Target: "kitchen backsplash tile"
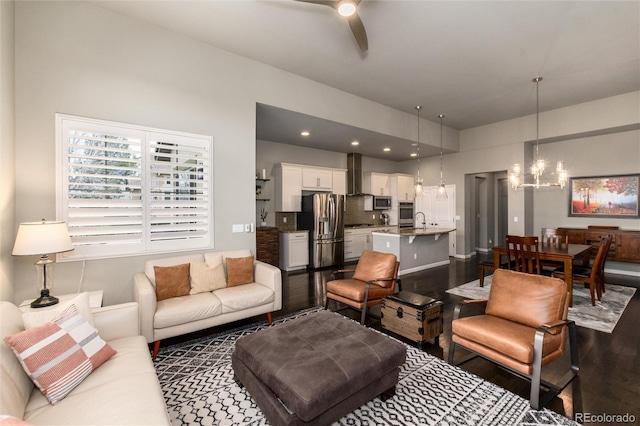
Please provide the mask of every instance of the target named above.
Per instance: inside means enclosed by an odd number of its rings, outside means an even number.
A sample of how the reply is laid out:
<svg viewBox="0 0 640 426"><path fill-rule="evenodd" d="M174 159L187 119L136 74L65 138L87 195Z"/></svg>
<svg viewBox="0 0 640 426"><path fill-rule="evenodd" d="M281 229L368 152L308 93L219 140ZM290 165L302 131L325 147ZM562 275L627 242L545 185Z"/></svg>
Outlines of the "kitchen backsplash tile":
<svg viewBox="0 0 640 426"><path fill-rule="evenodd" d="M279 231L296 231L296 212L276 212L275 215L276 226ZM286 222L283 220L286 219Z"/></svg>
<svg viewBox="0 0 640 426"><path fill-rule="evenodd" d="M367 211L364 210L364 203L365 197L361 196L346 196L346 212L344 222L345 225L352 224L365 224L382 225L384 221L380 218L381 210Z"/></svg>

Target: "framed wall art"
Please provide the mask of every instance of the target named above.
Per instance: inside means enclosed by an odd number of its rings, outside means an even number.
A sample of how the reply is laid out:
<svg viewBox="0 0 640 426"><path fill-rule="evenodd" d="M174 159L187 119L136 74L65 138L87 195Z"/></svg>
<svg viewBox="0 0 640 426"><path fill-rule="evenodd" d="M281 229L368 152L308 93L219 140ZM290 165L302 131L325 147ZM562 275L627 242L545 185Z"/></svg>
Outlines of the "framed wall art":
<svg viewBox="0 0 640 426"><path fill-rule="evenodd" d="M570 178L569 209L569 216L578 217L628 218L639 218L638 199L638 189L640 181L640 174L623 175Z"/></svg>

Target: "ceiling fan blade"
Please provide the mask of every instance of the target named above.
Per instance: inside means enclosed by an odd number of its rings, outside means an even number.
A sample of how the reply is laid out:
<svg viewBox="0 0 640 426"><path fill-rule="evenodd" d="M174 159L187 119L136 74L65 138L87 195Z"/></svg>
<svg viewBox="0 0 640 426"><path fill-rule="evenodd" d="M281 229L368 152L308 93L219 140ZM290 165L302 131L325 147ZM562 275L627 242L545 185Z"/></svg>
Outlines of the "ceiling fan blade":
<svg viewBox="0 0 640 426"><path fill-rule="evenodd" d="M353 34L362 52L366 52L368 49L368 41L366 31L363 23L357 13L348 18L349 24Z"/></svg>
<svg viewBox="0 0 640 426"><path fill-rule="evenodd" d="M323 5L325 5L333 8L337 8L338 0L295 0L297 1L311 3Z"/></svg>

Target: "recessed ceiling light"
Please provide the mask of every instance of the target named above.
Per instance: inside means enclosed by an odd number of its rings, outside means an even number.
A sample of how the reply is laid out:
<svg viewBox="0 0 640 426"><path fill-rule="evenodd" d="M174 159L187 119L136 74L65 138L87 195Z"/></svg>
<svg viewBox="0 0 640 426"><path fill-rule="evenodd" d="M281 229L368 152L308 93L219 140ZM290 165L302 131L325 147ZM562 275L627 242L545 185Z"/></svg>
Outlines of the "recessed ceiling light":
<svg viewBox="0 0 640 426"><path fill-rule="evenodd" d="M353 141L352 140L351 145L355 146L359 145L359 142L357 141Z"/></svg>
<svg viewBox="0 0 640 426"><path fill-rule="evenodd" d="M310 134L310 132L306 131L302 131L301 134L303 136L309 136Z"/></svg>
<svg viewBox="0 0 640 426"><path fill-rule="evenodd" d="M414 147L418 146L418 143L413 143L410 145Z"/></svg>
<svg viewBox="0 0 640 426"><path fill-rule="evenodd" d="M412 157L416 157L417 155L417 153L411 153L410 156Z"/></svg>
<svg viewBox="0 0 640 426"><path fill-rule="evenodd" d="M389 148L384 148L383 151L385 152L389 152L392 150Z"/></svg>

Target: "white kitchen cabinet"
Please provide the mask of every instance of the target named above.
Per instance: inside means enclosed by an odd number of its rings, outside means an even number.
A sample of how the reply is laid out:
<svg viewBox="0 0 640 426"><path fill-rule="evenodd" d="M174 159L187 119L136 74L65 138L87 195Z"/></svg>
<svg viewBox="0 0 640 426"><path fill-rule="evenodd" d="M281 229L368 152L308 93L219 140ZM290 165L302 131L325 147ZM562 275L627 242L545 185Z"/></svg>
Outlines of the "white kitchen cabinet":
<svg viewBox="0 0 640 426"><path fill-rule="evenodd" d="M344 231L344 239L345 243L344 250L344 255L345 261L351 261L359 259L364 250L373 250L373 243L372 232L387 229L393 229L393 227L368 227L366 228L362 228L348 229Z"/></svg>
<svg viewBox="0 0 640 426"><path fill-rule="evenodd" d="M294 232L280 232L280 267L282 270L289 271L301 269L305 269L309 263L309 240L308 231L298 231Z"/></svg>
<svg viewBox="0 0 640 426"><path fill-rule="evenodd" d="M346 181L346 170L342 170L334 169L332 172L332 193L335 194L346 195L347 190Z"/></svg>
<svg viewBox="0 0 640 426"><path fill-rule="evenodd" d="M397 197L397 201L401 202L409 201L413 202L415 197L414 177L410 175L403 175L397 174L392 176L391 181L391 185L392 191L391 195Z"/></svg>
<svg viewBox="0 0 640 426"><path fill-rule="evenodd" d="M391 196L390 188L390 184L389 175L381 173L373 172L368 172L363 174L363 193L369 193L375 196Z"/></svg>
<svg viewBox="0 0 640 426"><path fill-rule="evenodd" d="M311 168L304 167L302 171L302 189L309 190L313 190L332 191L333 187L333 175L331 169Z"/></svg>
<svg viewBox="0 0 640 426"><path fill-rule="evenodd" d="M275 209L278 212L297 212L301 211L302 181L302 167L283 163L276 170Z"/></svg>

